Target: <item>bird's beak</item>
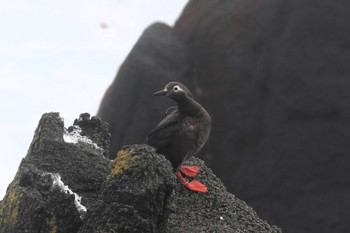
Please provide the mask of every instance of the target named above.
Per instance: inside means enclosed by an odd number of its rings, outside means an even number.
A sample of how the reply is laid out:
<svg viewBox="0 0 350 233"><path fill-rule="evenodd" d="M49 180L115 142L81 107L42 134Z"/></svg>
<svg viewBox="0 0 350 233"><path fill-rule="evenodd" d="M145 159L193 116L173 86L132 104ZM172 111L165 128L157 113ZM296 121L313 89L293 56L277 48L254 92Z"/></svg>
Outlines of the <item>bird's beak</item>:
<svg viewBox="0 0 350 233"><path fill-rule="evenodd" d="M163 90L156 92L151 95L153 96L163 96L167 94L167 91L166 90Z"/></svg>

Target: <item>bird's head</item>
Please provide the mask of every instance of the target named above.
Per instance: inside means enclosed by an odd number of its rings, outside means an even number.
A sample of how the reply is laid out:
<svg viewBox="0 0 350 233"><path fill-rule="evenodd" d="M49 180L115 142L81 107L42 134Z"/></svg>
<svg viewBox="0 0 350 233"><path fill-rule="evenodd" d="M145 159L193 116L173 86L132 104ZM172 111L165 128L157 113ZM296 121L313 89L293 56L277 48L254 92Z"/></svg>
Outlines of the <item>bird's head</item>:
<svg viewBox="0 0 350 233"><path fill-rule="evenodd" d="M165 86L163 90L153 93L152 97L153 96L166 96L176 101L179 101L184 100L189 98L193 98L193 96L192 94L186 86L178 82L170 82Z"/></svg>

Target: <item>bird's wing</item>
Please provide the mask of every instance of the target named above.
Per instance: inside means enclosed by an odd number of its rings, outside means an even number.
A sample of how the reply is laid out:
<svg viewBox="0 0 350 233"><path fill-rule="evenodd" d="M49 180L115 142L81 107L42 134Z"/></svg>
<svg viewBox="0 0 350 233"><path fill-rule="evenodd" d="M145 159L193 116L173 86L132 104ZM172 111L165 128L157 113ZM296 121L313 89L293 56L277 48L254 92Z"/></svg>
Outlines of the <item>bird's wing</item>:
<svg viewBox="0 0 350 233"><path fill-rule="evenodd" d="M158 149L160 149L164 147L170 142L171 142L174 135L175 134L181 130L181 124L179 124L180 119L181 121L181 116L179 115L177 111L175 111L171 113L158 124L156 128L149 133L147 140L147 144L148 144Z"/></svg>

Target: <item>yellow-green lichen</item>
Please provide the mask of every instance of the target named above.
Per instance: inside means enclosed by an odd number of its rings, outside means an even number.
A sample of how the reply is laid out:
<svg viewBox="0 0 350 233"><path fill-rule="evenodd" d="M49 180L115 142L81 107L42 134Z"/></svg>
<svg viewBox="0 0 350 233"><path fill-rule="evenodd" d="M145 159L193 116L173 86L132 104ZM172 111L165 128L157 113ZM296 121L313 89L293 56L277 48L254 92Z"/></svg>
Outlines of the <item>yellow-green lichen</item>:
<svg viewBox="0 0 350 233"><path fill-rule="evenodd" d="M19 212L20 206L23 195L23 193L19 192L17 188L18 188L18 182L16 179L10 184L1 206L0 209L0 222L4 223L5 224L9 223L13 225L17 223Z"/></svg>
<svg viewBox="0 0 350 233"><path fill-rule="evenodd" d="M57 233L57 222L55 216L50 217L52 218L46 219L46 222L49 227L49 232L52 233Z"/></svg>
<svg viewBox="0 0 350 233"><path fill-rule="evenodd" d="M22 195L22 193L15 202L14 200L13 206L13 210L12 208L10 219L13 224L15 224L17 222L18 218L20 203Z"/></svg>
<svg viewBox="0 0 350 233"><path fill-rule="evenodd" d="M114 166L111 172L108 177L109 180L111 178L118 174L120 174L124 171L128 169L135 161L138 156L134 155L128 151L126 150L121 150L117 155L115 160L114 161Z"/></svg>

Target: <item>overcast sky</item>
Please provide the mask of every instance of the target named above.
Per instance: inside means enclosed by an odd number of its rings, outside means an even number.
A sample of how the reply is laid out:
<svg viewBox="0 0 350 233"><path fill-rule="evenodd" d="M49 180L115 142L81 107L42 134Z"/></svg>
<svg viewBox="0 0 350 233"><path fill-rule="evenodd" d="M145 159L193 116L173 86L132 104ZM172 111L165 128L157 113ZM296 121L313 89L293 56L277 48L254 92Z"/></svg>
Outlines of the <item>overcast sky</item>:
<svg viewBox="0 0 350 233"><path fill-rule="evenodd" d="M0 107L1 111L0 124L0 201L5 194L7 186L13 179L21 160L25 156L30 144L38 122L42 114L46 112L59 112L64 119L66 127L72 124L81 112L88 112L94 115L97 111L99 103L105 91L114 78L119 67L144 29L154 22L159 21L173 25L188 0L77 0L73 1L63 0L58 1L48 0L0 0Z"/></svg>

